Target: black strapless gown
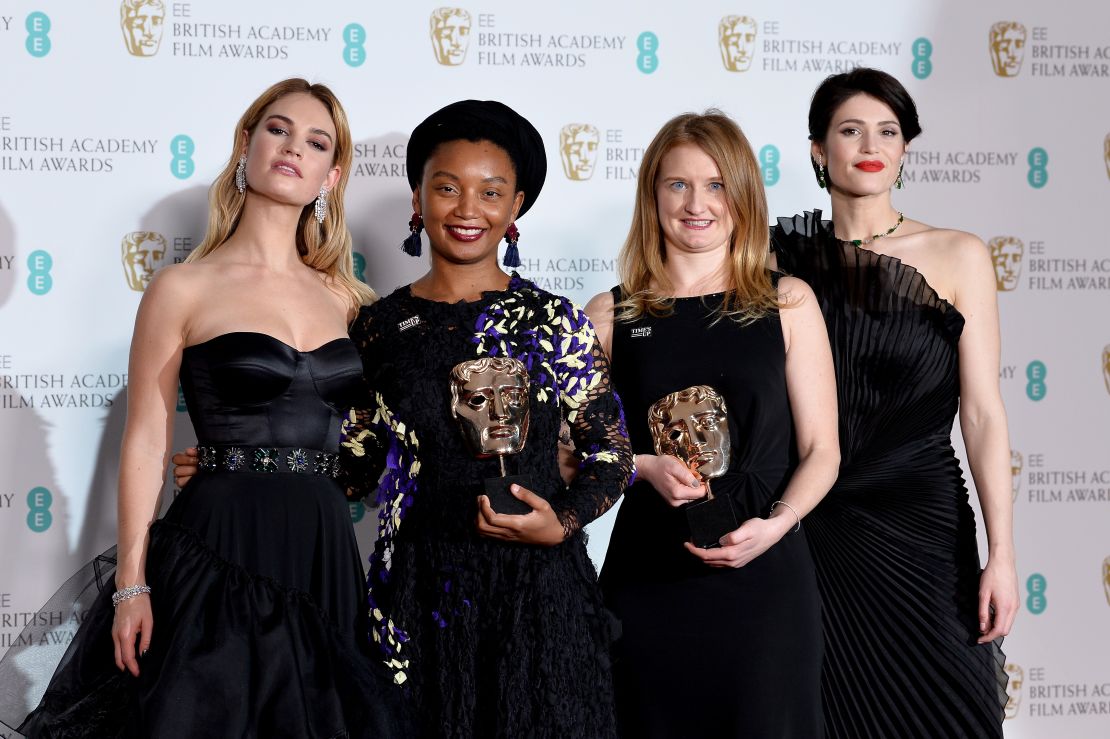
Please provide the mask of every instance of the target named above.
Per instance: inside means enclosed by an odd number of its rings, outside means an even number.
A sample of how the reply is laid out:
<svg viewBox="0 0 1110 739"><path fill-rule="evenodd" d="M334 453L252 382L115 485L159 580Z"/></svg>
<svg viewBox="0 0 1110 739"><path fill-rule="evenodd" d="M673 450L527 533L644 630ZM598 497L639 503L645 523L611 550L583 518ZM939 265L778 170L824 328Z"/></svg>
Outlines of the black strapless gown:
<svg viewBox="0 0 1110 739"><path fill-rule="evenodd" d="M817 212L780 220L771 237L780 269L807 281L816 294L827 324L837 378L842 464L836 484L806 522L822 598L825 645L822 690L827 736L847 739L1001 737L1006 680L1000 644L976 645L979 565L974 516L950 437L959 402L958 347L965 319L954 306L943 300L916 270L897 259L839 241Z"/></svg>
<svg viewBox="0 0 1110 739"><path fill-rule="evenodd" d="M329 475L314 474L312 452L307 472L291 472L281 458L276 472L203 470L186 485L163 518L151 526L147 568L154 622L150 651L141 659L138 679L117 670L113 662L111 576L63 659L41 703L20 730L32 737L147 737L193 739L201 737L380 737L397 735L399 694L369 646L363 571L344 492ZM361 378L361 361L347 337L303 353L266 334L237 331L185 349L181 369L182 386L200 445L301 448L333 453L338 450L340 418Z"/></svg>
<svg viewBox="0 0 1110 739"><path fill-rule="evenodd" d="M766 552L740 569L710 568L683 548L690 535L683 510L670 507L645 479L627 489L612 534L600 580L606 603L623 623L615 657L614 676L620 734L631 739L690 737L784 739L818 739L821 735L820 676L822 643L818 592L805 532L789 533ZM798 459L786 382L784 340L778 316L769 316L744 326L728 319L714 322L713 310L721 296L676 299L671 315L615 323L612 337L613 383L625 406L634 453L655 453L648 423L648 408L664 395L696 384L710 385L724 396L734 452L728 472L711 483L715 495L731 497L739 521L766 516L785 488Z"/></svg>

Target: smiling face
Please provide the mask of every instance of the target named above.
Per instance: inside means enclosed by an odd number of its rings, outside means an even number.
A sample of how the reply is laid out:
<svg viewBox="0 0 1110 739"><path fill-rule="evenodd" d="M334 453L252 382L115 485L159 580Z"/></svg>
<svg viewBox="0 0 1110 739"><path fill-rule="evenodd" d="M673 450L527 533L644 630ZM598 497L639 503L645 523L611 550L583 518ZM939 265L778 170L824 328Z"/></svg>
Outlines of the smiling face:
<svg viewBox="0 0 1110 739"><path fill-rule="evenodd" d="M527 437L529 418L528 378L523 364L516 360L501 358L484 358L461 363L452 370L452 413L457 419L465 442L472 453L479 458L518 453L523 449Z"/></svg>
<svg viewBox="0 0 1110 739"><path fill-rule="evenodd" d="M873 195L890 190L897 177L906 146L897 117L891 108L876 98L860 93L848 99L834 111L824 142L813 142L811 155L828 168L830 185L850 195Z"/></svg>
<svg viewBox="0 0 1110 739"><path fill-rule="evenodd" d="M657 455L669 454L683 460L691 469L695 469L705 478L713 478L724 474L729 467L731 456L731 442L724 400L708 386L695 386L668 395L656 402L649 410L649 422Z"/></svg>
<svg viewBox="0 0 1110 739"><path fill-rule="evenodd" d="M257 126L245 137L247 161L246 177L250 192L279 202L302 207L316 198L322 185L331 189L339 177L339 169L334 166L335 127L327 108L312 95L296 93L278 99L265 110Z"/></svg>
<svg viewBox="0 0 1110 739"><path fill-rule="evenodd" d="M453 263L472 264L492 259L496 264L497 248L509 225L514 221L523 201L524 193L516 191L516 176L512 161L505 150L489 141L454 140L440 144L426 161L421 183L413 194L413 209L421 215L434 257L445 259Z"/></svg>
<svg viewBox="0 0 1110 739"><path fill-rule="evenodd" d="M734 224L725 193L725 186L716 162L701 148L693 144L680 144L673 147L662 157L656 180L655 194L661 231L666 249L699 252L728 248L732 236Z"/></svg>

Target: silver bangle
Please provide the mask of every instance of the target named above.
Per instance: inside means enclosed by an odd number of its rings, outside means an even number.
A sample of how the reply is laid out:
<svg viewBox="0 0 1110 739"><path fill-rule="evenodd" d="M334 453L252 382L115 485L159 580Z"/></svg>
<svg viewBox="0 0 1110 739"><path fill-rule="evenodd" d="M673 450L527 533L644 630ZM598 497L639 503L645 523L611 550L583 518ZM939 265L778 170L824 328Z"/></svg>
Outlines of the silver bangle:
<svg viewBox="0 0 1110 739"><path fill-rule="evenodd" d="M135 585L115 591L112 595L112 603L115 608L121 603L142 594L147 594L151 593L151 588L146 585Z"/></svg>
<svg viewBox="0 0 1110 739"><path fill-rule="evenodd" d="M772 505L768 514L773 513L776 505L782 504L792 511L796 519L796 525L792 532L796 532L800 530L800 517L796 509L790 504L782 500L777 500Z"/></svg>

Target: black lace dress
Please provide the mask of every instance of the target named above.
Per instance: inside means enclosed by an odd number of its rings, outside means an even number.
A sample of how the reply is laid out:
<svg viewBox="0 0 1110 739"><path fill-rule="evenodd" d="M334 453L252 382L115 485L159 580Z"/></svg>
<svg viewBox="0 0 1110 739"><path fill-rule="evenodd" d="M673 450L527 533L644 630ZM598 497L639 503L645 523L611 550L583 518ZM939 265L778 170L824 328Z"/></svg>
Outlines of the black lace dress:
<svg viewBox="0 0 1110 739"><path fill-rule="evenodd" d="M822 597L826 648L822 684L826 729L829 737L1001 737L1006 678L999 643L978 645L977 595L980 570L973 512L950 438L959 400L958 346L965 319L913 268L892 257L840 242L818 212L780 220L771 237L779 268L808 282L815 292L827 323L836 368L842 462L838 482L806 522Z"/></svg>
<svg viewBox="0 0 1110 739"><path fill-rule="evenodd" d="M581 528L611 507L632 474L632 460L619 403L609 386L608 368L586 316L565 299L546 292L513 274L508 290L484 293L480 301L451 304L419 299L405 286L362 312L351 331L363 358L370 396L367 410L353 414L344 443L365 465L360 477L364 493L386 469L377 492L380 528L369 577L376 638L398 681L407 686L422 717L422 735L461 737L609 737L614 733L609 651L615 625L603 607ZM498 461L473 459L450 412L449 373L458 362L485 356L511 356L527 365L531 379L530 426L524 451L510 459L510 474L530 474L535 492L550 501L568 537L555 547L512 544L480 536L476 531L477 502L485 478L499 476ZM562 422L568 424L581 460L577 477L568 489L558 473L557 439Z"/></svg>
<svg viewBox="0 0 1110 739"><path fill-rule="evenodd" d="M821 640L818 592L804 531L789 534L743 568L711 568L683 548L690 537L683 509L670 507L646 480L639 480L627 491L616 520L601 577L605 600L623 624L614 670L621 735L626 737L668 739L678 737L820 739L820 690ZM667 394L698 384L713 386L725 400L733 452L728 472L711 482L715 496L730 496L739 522L768 515L773 502L780 498L797 463L796 441L785 377L785 348L779 316L773 314L746 325L715 318L722 295L675 299L671 315L614 323L612 345L614 385L627 408L630 435L635 453L655 453L648 422L648 407ZM614 287L614 301L623 299Z"/></svg>
<svg viewBox="0 0 1110 739"><path fill-rule="evenodd" d="M164 517L151 526L146 572L153 612L152 640L136 678L114 667L112 638L112 556L98 558L100 593L64 657L40 705L19 730L31 737L286 738L291 739L405 736L408 730L397 722L402 697L369 640L365 584L346 497L334 479L340 423L360 385L361 363L349 338L339 339L303 353L266 334L236 331L184 349L181 370L182 386L201 449L201 470L182 490Z"/></svg>

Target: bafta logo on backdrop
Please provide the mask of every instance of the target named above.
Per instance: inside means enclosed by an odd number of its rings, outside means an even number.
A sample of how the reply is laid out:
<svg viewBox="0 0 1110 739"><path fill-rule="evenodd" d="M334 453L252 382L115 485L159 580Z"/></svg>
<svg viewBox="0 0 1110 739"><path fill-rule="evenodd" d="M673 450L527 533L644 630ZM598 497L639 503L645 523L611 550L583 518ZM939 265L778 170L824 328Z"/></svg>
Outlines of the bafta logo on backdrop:
<svg viewBox="0 0 1110 739"><path fill-rule="evenodd" d="M1104 590L1108 605L1110 605L1110 555L1104 559L1102 569L1102 579Z"/></svg>
<svg viewBox="0 0 1110 739"><path fill-rule="evenodd" d="M755 20L747 16L728 15L722 18L719 25L718 34L719 43L723 64L727 70L735 72L744 72L750 69L754 56L757 31Z"/></svg>
<svg viewBox="0 0 1110 739"><path fill-rule="evenodd" d="M436 59L439 64L447 66L457 66L464 62L468 50L471 27L471 15L463 8L441 7L433 11L430 17L430 35Z"/></svg>
<svg viewBox="0 0 1110 739"><path fill-rule="evenodd" d="M127 50L133 56L146 57L153 56L158 53L162 36L165 13L164 0L123 0L120 4L120 24Z"/></svg>
<svg viewBox="0 0 1110 739"><path fill-rule="evenodd" d="M1007 21L1000 21L991 26L989 34L989 49L994 73L1000 77L1015 77L1020 72L1023 60L1027 36L1026 29L1022 23Z"/></svg>
<svg viewBox="0 0 1110 739"><path fill-rule="evenodd" d="M1009 663L1004 666L1004 670L1008 678L1006 687L1007 699L1004 710L1004 715L1005 719L1013 719L1017 717L1020 705L1022 686L1024 679L1024 673L1023 668L1016 664Z"/></svg>
<svg viewBox="0 0 1110 739"><path fill-rule="evenodd" d="M571 180L581 181L590 179L593 175L596 164L600 140L599 130L591 124L576 123L563 126L560 132L560 156L565 176Z"/></svg>
<svg viewBox="0 0 1110 739"><path fill-rule="evenodd" d="M1020 451L1011 450L1012 497L1012 501L1015 503L1020 492L1022 471L1023 469L1023 456Z"/></svg>
<svg viewBox="0 0 1110 739"><path fill-rule="evenodd" d="M1110 344L1104 347L1102 354L1102 369L1105 385L1108 393L1110 393Z"/></svg>
<svg viewBox="0 0 1110 739"><path fill-rule="evenodd" d="M1108 177L1110 177L1110 133L1108 133L1105 138L1104 143L1104 161Z"/></svg>
<svg viewBox="0 0 1110 739"><path fill-rule="evenodd" d="M126 234L121 242L121 259L127 284L133 290L141 292L148 286L156 270L162 266L168 244L162 234L151 231L138 231Z"/></svg>
<svg viewBox="0 0 1110 739"><path fill-rule="evenodd" d="M998 291L1012 291L1018 286L1024 252L1024 244L1019 238L1008 236L993 237L988 243L996 275L996 286Z"/></svg>

